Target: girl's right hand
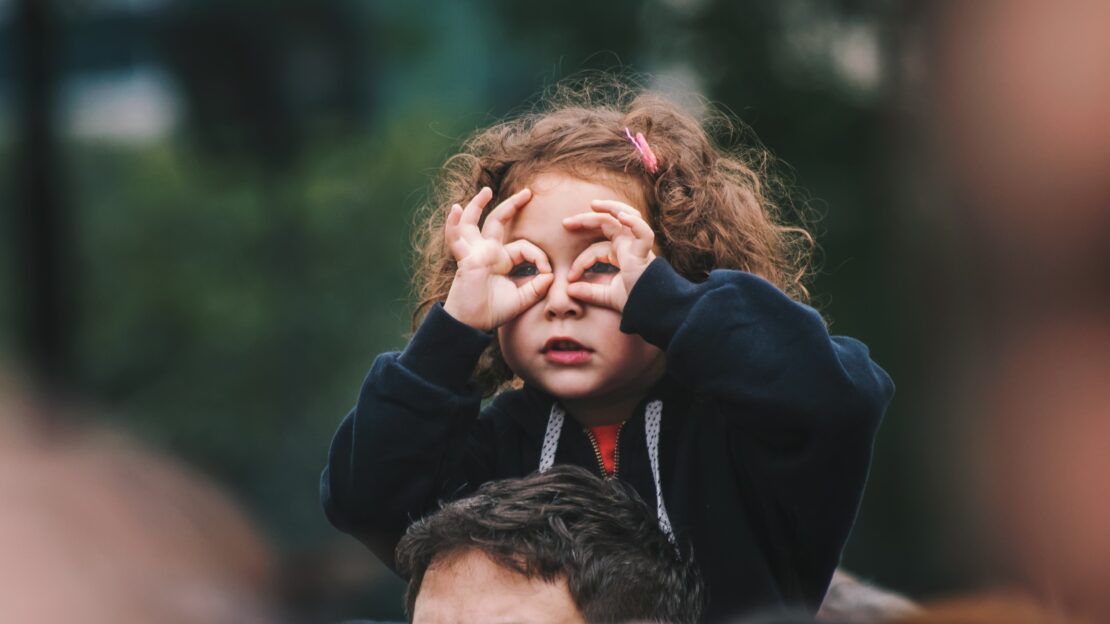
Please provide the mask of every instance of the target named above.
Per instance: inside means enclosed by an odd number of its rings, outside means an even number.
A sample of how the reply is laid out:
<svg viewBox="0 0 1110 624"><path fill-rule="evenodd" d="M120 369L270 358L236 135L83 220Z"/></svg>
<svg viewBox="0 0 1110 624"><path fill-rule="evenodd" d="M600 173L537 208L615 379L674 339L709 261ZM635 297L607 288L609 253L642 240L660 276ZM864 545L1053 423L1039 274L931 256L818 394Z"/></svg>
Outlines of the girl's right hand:
<svg viewBox="0 0 1110 624"><path fill-rule="evenodd" d="M514 318L543 298L554 279L550 265L543 251L524 239L504 244L505 226L532 197L530 189L521 190L498 205L487 217L481 230L478 224L482 211L493 195L491 189L485 187L463 208L457 204L453 205L446 221L445 232L446 243L457 262L458 268L443 308L457 320L482 331L491 331ZM519 264L522 268L514 271Z"/></svg>

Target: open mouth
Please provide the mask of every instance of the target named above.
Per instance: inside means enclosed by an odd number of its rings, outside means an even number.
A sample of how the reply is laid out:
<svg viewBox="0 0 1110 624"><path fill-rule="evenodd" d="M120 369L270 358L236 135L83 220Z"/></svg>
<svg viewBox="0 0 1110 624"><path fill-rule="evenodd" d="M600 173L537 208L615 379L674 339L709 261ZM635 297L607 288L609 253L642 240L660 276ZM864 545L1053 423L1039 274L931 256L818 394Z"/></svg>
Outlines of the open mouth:
<svg viewBox="0 0 1110 624"><path fill-rule="evenodd" d="M541 351L545 353L552 352L588 352L593 350L572 339L561 337L556 337L548 340Z"/></svg>
<svg viewBox="0 0 1110 624"><path fill-rule="evenodd" d="M572 339L564 337L553 337L546 342L542 350L544 357L548 363L560 366L584 365L590 362L593 356L591 349Z"/></svg>

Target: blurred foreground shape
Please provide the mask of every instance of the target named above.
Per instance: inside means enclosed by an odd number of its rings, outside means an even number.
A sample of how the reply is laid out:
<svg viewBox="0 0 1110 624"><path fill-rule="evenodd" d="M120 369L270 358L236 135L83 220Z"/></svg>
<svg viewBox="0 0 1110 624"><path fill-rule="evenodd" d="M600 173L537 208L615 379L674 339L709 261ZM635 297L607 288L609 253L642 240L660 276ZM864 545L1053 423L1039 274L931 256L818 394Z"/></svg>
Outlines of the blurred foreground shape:
<svg viewBox="0 0 1110 624"><path fill-rule="evenodd" d="M155 454L121 434L98 427L75 426L44 401L35 399L9 379L0 379L0 553L0 622L179 623L263 623L277 620L271 600L274 564L269 548L239 509L220 489L173 460Z"/></svg>
<svg viewBox="0 0 1110 624"><path fill-rule="evenodd" d="M1044 607L1042 612L985 608L995 616L921 620L953 622L1005 622L1110 621L1110 498L1105 480L1110 474L1110 245L1110 49L1110 4L1096 0L992 1L936 4L930 19L928 92L932 95L926 126L941 180L950 195L941 210L959 241L958 254L968 261L961 275L950 275L944 296L963 303L949 311L961 324L963 343L948 345L948 362L962 362L962 405L955 406L967 444L969 474L952 492L967 496L981 532L976 538L991 548L998 573L993 583L1017 586Z"/></svg>

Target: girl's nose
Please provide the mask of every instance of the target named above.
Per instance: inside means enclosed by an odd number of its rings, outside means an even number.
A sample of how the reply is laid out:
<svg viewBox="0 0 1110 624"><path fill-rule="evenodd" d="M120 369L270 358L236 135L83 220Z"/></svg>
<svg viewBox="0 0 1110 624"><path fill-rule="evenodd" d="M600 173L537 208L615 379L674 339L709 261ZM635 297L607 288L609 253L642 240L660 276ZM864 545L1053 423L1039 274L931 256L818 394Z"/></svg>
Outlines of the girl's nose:
<svg viewBox="0 0 1110 624"><path fill-rule="evenodd" d="M582 305L578 300L571 298L567 292L568 283L565 273L561 275L557 274L544 299L544 313L546 318L551 319L580 317L583 311Z"/></svg>

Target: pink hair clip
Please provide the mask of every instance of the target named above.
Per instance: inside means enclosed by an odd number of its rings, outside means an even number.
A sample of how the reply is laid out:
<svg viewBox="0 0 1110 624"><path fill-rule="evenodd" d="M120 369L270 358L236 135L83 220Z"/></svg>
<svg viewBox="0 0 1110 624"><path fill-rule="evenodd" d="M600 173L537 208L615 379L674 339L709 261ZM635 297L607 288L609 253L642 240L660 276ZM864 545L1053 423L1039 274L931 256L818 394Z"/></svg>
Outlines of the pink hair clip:
<svg viewBox="0 0 1110 624"><path fill-rule="evenodd" d="M626 135L640 153L643 164L649 173L655 174L658 169L658 160L643 134L638 132L633 136L628 127L623 128Z"/></svg>

